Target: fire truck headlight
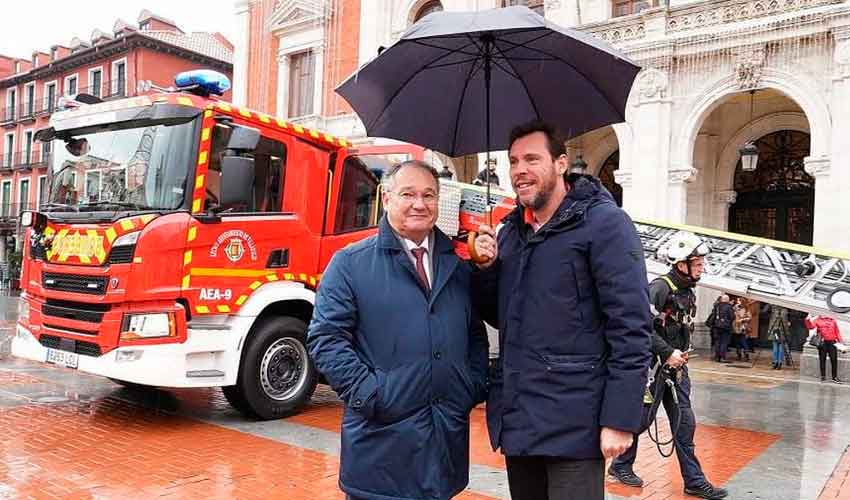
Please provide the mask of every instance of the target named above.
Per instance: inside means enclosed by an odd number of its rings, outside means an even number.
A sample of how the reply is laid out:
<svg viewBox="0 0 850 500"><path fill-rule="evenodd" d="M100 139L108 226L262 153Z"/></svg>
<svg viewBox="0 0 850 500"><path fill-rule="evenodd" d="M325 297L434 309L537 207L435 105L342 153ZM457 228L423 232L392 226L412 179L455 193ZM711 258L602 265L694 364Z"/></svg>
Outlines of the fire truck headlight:
<svg viewBox="0 0 850 500"><path fill-rule="evenodd" d="M134 340L150 338L171 337L176 336L176 327L175 318L173 313L151 313L147 314L129 314L125 315L122 325L121 340Z"/></svg>
<svg viewBox="0 0 850 500"><path fill-rule="evenodd" d="M137 242L141 231L137 231L123 235L115 240L112 247L120 246L124 246L135 245Z"/></svg>

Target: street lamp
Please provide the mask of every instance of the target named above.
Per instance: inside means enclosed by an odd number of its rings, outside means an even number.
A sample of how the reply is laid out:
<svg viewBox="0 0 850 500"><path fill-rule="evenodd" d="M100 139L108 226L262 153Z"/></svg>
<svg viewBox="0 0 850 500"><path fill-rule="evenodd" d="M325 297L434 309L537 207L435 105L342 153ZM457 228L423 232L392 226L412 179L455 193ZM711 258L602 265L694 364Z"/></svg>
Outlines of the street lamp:
<svg viewBox="0 0 850 500"><path fill-rule="evenodd" d="M759 153L758 149L754 142L755 141L748 141L743 147L739 149L740 158L743 172L751 172L756 170L758 161ZM755 90L750 90L750 124L752 123L753 115L753 101Z"/></svg>

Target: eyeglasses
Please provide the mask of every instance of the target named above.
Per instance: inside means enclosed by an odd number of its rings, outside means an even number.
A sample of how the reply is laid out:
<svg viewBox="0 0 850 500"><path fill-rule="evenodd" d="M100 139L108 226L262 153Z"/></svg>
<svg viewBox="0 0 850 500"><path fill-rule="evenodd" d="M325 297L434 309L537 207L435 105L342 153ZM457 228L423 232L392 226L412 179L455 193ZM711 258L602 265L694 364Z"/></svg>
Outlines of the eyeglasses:
<svg viewBox="0 0 850 500"><path fill-rule="evenodd" d="M431 206L436 204L439 198L437 194L432 192L419 193L419 194L407 191L399 193L390 191L390 193L396 195L404 204L413 204L419 198L425 205Z"/></svg>

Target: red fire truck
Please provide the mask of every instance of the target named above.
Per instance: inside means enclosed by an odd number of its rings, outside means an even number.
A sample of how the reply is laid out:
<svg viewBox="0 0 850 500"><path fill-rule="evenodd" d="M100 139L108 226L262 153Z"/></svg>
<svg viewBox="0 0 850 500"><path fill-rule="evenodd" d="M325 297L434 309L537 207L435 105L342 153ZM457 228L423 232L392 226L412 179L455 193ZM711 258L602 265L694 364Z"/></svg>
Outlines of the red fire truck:
<svg viewBox="0 0 850 500"><path fill-rule="evenodd" d="M241 412L264 420L296 412L313 394L318 377L305 348L305 333L322 270L337 249L373 233L380 215L379 171L404 158L421 158L423 149L409 145L357 148L340 138L220 101L214 96L230 85L219 75L197 70L177 77L177 89L109 102L79 96L74 108L53 114L49 128L38 132L37 139L52 143L51 192L39 211L22 214L21 221L27 232L21 278L22 291L18 323L12 346L12 355L105 376L121 384L180 388L221 386L229 402Z"/></svg>

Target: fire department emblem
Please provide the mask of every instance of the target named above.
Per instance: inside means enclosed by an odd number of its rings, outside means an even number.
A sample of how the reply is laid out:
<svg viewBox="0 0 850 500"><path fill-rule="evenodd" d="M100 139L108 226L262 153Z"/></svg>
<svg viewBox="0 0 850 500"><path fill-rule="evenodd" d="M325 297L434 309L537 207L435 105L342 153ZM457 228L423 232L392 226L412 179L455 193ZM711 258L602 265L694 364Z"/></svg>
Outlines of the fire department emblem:
<svg viewBox="0 0 850 500"><path fill-rule="evenodd" d="M241 260L244 256L249 255L252 261L257 261L257 249L253 238L247 233L241 230L229 230L219 235L212 247L210 249L209 256L215 258L219 256L219 249L229 261L235 263Z"/></svg>
<svg viewBox="0 0 850 500"><path fill-rule="evenodd" d="M235 262L239 261L243 256L245 252L244 247L241 240L236 238L232 238L229 242L225 248L224 251L225 254L230 261Z"/></svg>

